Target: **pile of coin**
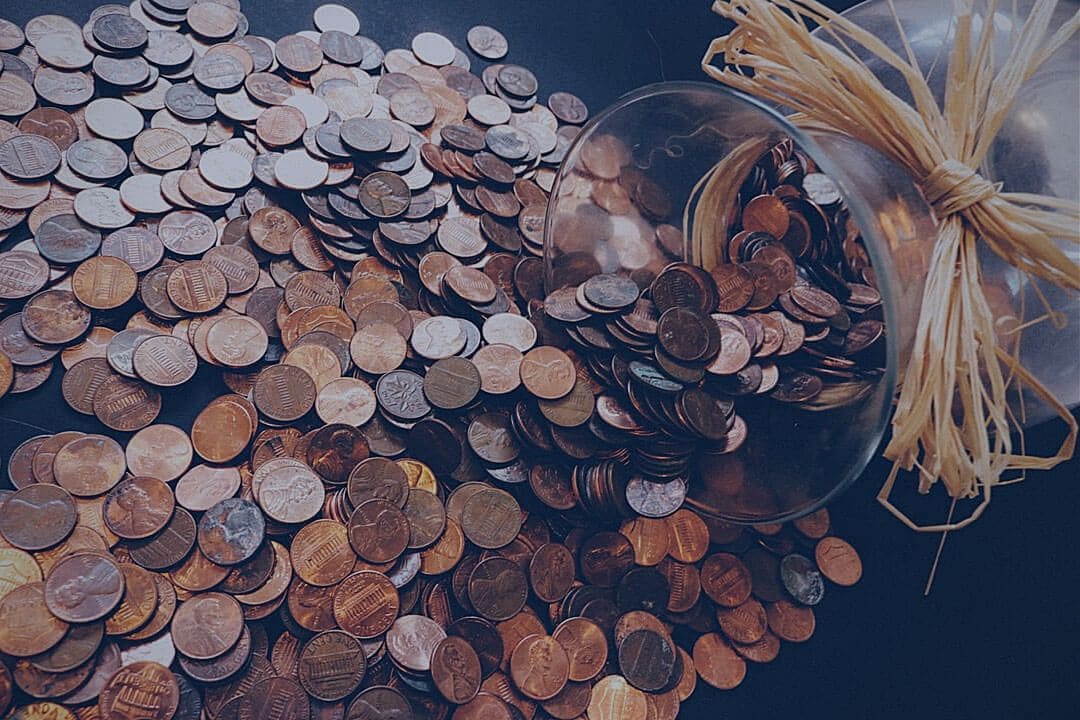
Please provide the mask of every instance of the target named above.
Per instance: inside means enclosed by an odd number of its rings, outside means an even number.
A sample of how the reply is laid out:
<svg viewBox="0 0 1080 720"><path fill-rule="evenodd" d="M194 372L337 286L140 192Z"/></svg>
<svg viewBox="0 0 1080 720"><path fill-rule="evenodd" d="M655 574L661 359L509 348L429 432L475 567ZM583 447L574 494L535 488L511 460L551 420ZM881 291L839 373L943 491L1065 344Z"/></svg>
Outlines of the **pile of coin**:
<svg viewBox="0 0 1080 720"><path fill-rule="evenodd" d="M767 662L785 641L807 640L827 580L850 586L862 572L856 552L830 533L824 510L789 527L734 528L681 507L694 454L734 452L746 431L732 400L777 367L730 360L733 347L766 357L777 330L761 315L712 317L728 285L685 263L662 267L649 278L597 273L570 291L543 292L543 227L555 171L589 112L573 94L555 93L539 104L537 79L522 66L495 62L474 75L470 56L436 33L417 34L409 49L381 50L347 7L323 5L309 30L272 41L251 35L236 1L141 0L98 8L82 27L58 14L37 16L23 28L0 20L0 118L0 185L0 302L0 393L32 391L49 377L59 355L66 403L124 437L66 432L29 438L6 463L13 489L0 494L0 709L15 704L15 717L209 718L532 717L673 717L699 678L718 689L738 686L748 661ZM191 382L200 366L217 368L229 392L210 401L187 430L156 422L170 389ZM784 292L815 329L838 322L814 287L794 284ZM498 62L509 51L503 35L480 25L466 37L474 56ZM746 265L767 260L777 244L750 237Z"/></svg>

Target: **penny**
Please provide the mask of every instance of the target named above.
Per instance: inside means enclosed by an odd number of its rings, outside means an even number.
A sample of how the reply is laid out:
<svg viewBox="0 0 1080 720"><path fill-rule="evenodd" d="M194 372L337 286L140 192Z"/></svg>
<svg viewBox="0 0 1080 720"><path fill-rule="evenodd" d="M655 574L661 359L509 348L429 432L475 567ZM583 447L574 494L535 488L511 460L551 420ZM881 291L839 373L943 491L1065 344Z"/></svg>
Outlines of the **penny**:
<svg viewBox="0 0 1080 720"><path fill-rule="evenodd" d="M62 641L47 652L29 659L27 664L40 671L47 673L66 673L74 670L94 659L104 637L104 624L99 622L82 625L76 625L69 628ZM87 675L94 669L94 663L90 662L85 671Z"/></svg>
<svg viewBox="0 0 1080 720"><path fill-rule="evenodd" d="M744 661L718 633L712 632L700 636L695 642L693 649L694 666L702 680L711 686L723 690L728 690L737 687L745 677L746 666Z"/></svg>
<svg viewBox="0 0 1080 720"><path fill-rule="evenodd" d="M467 41L470 48L478 55L489 60L498 60L505 56L508 50L508 44L506 38L498 31L490 26L479 25L471 28L467 34Z"/></svg>
<svg viewBox="0 0 1080 720"><path fill-rule="evenodd" d="M243 316L222 317L214 322L207 334L206 339L208 351L220 364L235 368L241 368L253 365L263 358L268 348L269 339L265 331L259 323L251 318Z"/></svg>
<svg viewBox="0 0 1080 720"><path fill-rule="evenodd" d="M341 423L356 426L365 425L375 413L377 403L374 392L365 381L354 378L340 378L325 385L318 393L315 407L318 415L326 424Z"/></svg>
<svg viewBox="0 0 1080 720"><path fill-rule="evenodd" d="M179 705L180 697L179 686L176 678L171 671L158 663L150 661L141 661L129 664L118 670L107 682L98 700L98 707L102 717L114 717L126 711L137 698L139 706L147 708L151 711L142 711L148 720L166 720L174 716Z"/></svg>
<svg viewBox="0 0 1080 720"><path fill-rule="evenodd" d="M254 387L253 399L259 411L271 419L280 422L289 422L297 420L309 412L314 405L316 396L315 383L305 371L297 367L289 365L273 365L260 372Z"/></svg>
<svg viewBox="0 0 1080 720"><path fill-rule="evenodd" d="M45 585L42 581L22 585L12 590L0 598L0 652L17 657L35 656L47 651L61 641L69 625L51 613L45 604Z"/></svg>
<svg viewBox="0 0 1080 720"><path fill-rule="evenodd" d="M330 520L318 520L303 527L296 535L290 549L290 555L296 574L306 583L320 587L332 586L344 579L352 569L356 557L349 543L349 532L343 524Z"/></svg>
<svg viewBox="0 0 1080 720"><path fill-rule="evenodd" d="M727 553L719 553L708 556L701 570L702 588L714 602L723 607L736 607L744 603L749 597L751 590L750 573L744 564L734 555Z"/></svg>
<svg viewBox="0 0 1080 720"><path fill-rule="evenodd" d="M367 440L359 429L347 424L330 424L311 434L306 456L309 464L325 481L335 485L341 485L346 483L353 469L369 456L369 446Z"/></svg>
<svg viewBox="0 0 1080 720"><path fill-rule="evenodd" d="M361 570L346 577L336 588L333 599L333 611L334 617L341 629L363 639L378 637L387 631L395 622L399 607L399 598L397 590L386 576L374 570Z"/></svg>
<svg viewBox="0 0 1080 720"><path fill-rule="evenodd" d="M50 612L61 620L73 623L86 623L101 619L110 614L120 602L125 590L124 578L118 565L108 556L86 553L69 556L58 561L51 570L45 582L45 601Z"/></svg>
<svg viewBox="0 0 1080 720"><path fill-rule="evenodd" d="M634 559L633 547L624 536L616 532L603 531L594 534L582 543L579 553L579 564L583 576L592 583L604 587L614 587L622 576L632 567Z"/></svg>
<svg viewBox="0 0 1080 720"><path fill-rule="evenodd" d="M181 508L177 508L165 529L151 539L132 548L132 558L142 566L155 570L160 570L176 564L188 554L195 542L195 523L190 514Z"/></svg>
<svg viewBox="0 0 1080 720"><path fill-rule="evenodd" d="M325 495L322 483L318 475L304 463L288 458L280 458L268 462L259 467L251 483L258 486L256 494L259 505L270 519L287 524L294 524L307 521L316 515L322 507Z"/></svg>
<svg viewBox="0 0 1080 720"><path fill-rule="evenodd" d="M351 515L348 526L349 542L360 557L369 562L382 563L395 559L404 552L409 543L410 531L408 519L399 507L393 503L378 497L374 497L361 503Z"/></svg>
<svg viewBox="0 0 1080 720"><path fill-rule="evenodd" d="M717 615L720 626L726 636L734 642L745 645L757 642L764 636L767 630L767 618L764 606L755 599L750 599L740 605L732 608L718 608Z"/></svg>
<svg viewBox="0 0 1080 720"><path fill-rule="evenodd" d="M211 683L226 680L238 673L245 667L252 654L252 638L250 630L244 625L240 638L233 647L218 657L207 660L195 660L181 655L177 658L177 662L186 675L197 681Z"/></svg>
<svg viewBox="0 0 1080 720"><path fill-rule="evenodd" d="M495 395L503 395L511 392L521 385L520 368L522 357L522 353L514 347L498 344L485 346L476 352L471 359L481 375L481 388L484 392Z"/></svg>
<svg viewBox="0 0 1080 720"><path fill-rule="evenodd" d="M263 540L265 529L265 523L258 507L250 501L238 498L229 498L219 502L205 513L199 522L197 539L200 548L210 560L220 565L236 565L250 558L257 551Z"/></svg>
<svg viewBox="0 0 1080 720"><path fill-rule="evenodd" d="M175 500L172 492L164 482L153 477L135 476L121 481L107 495L103 509L103 520L110 530L122 538L134 540L147 538L162 530L168 523L172 516Z"/></svg>
<svg viewBox="0 0 1080 720"><path fill-rule="evenodd" d="M108 635L128 635L138 629L144 627L154 614L158 603L157 590L153 574L137 565L130 563L124 563L119 566L124 578L124 595L120 604L106 620L105 630Z"/></svg>
<svg viewBox="0 0 1080 720"><path fill-rule="evenodd" d="M30 485L18 490L3 502L4 511L0 516L0 533L7 542L19 549L33 551L46 549L59 543L70 534L76 523L76 508L72 496L59 486L40 483Z"/></svg>
<svg viewBox="0 0 1080 720"><path fill-rule="evenodd" d="M594 686L586 715L592 720L616 720L620 718L646 717L648 705L646 694L629 684L623 676L613 674L605 677Z"/></svg>
<svg viewBox="0 0 1080 720"><path fill-rule="evenodd" d="M804 642L812 636L815 628L815 617L811 608L798 606L784 599L766 605L769 629L779 638L791 642Z"/></svg>
<svg viewBox="0 0 1080 720"><path fill-rule="evenodd" d="M66 344L78 338L89 328L91 316L87 308L80 304L72 292L65 290L46 290L31 297L24 306L22 314L22 326L27 335L33 340L47 344Z"/></svg>
<svg viewBox="0 0 1080 720"><path fill-rule="evenodd" d="M172 336L157 335L146 339L137 346L132 357L132 366L136 374L142 379L158 387L174 387L185 383L194 376L198 368L198 360L192 347L186 341Z"/></svg>
<svg viewBox="0 0 1080 720"><path fill-rule="evenodd" d="M500 548L510 543L520 530L522 518L521 509L516 500L507 492L494 488L486 488L475 494L466 502L462 510L461 523L464 533L474 544L484 548Z"/></svg>
<svg viewBox="0 0 1080 720"><path fill-rule="evenodd" d="M562 599L571 588L574 578L574 557L565 546L555 543L548 543L538 547L529 564L529 574L530 584L536 597L545 602L556 602Z"/></svg>
<svg viewBox="0 0 1080 720"><path fill-rule="evenodd" d="M138 281L135 271L124 260L114 257L100 256L90 258L79 265L72 277L72 286L75 298L85 306L98 310L114 309L123 305L134 297Z"/></svg>
<svg viewBox="0 0 1080 720"><path fill-rule="evenodd" d="M301 651L298 662L300 683L309 694L320 701L329 702L342 699L352 694L360 685L367 669L367 665L361 643L356 637L339 630L330 630L319 634L310 639Z"/></svg>
<svg viewBox="0 0 1080 720"><path fill-rule="evenodd" d="M407 209L411 198L411 194L408 187L400 177L390 172L380 171L368 175L360 183L358 195L358 200L365 212L374 217L382 219L391 219L404 213Z"/></svg>
<svg viewBox="0 0 1080 720"><path fill-rule="evenodd" d="M428 672L431 667L430 663L433 651L446 636L445 631L434 621L424 616L412 614L399 617L387 633L386 640L387 649L391 656L399 665L412 672Z"/></svg>
<svg viewBox="0 0 1080 720"><path fill-rule="evenodd" d="M39 180L47 177L59 168L61 160L61 150L49 137L33 134L21 134L10 137L0 144L0 169L12 178L27 181Z"/></svg>
<svg viewBox="0 0 1080 720"><path fill-rule="evenodd" d="M173 617L171 625L174 642L179 652L190 659L205 660L220 656L231 648L240 637L243 627L243 619L240 605L229 596L221 593L204 593L196 596L180 605Z"/></svg>
<svg viewBox="0 0 1080 720"><path fill-rule="evenodd" d="M856 584L862 576L862 563L860 557L852 546L840 538L830 536L822 538L815 547L815 559L822 574L836 584L846 587Z"/></svg>
<svg viewBox="0 0 1080 720"><path fill-rule="evenodd" d="M525 388L536 397L547 400L557 400L567 395L573 390L577 376L573 363L565 353L557 348L549 346L539 346L524 354L520 367L520 375Z"/></svg>
<svg viewBox="0 0 1080 720"><path fill-rule="evenodd" d="M43 287L49 279L48 263L39 254L23 251L12 250L0 254L0 300L14 300L21 299L31 296Z"/></svg>
<svg viewBox="0 0 1080 720"><path fill-rule="evenodd" d="M409 490L408 478L404 470L397 464L385 458L372 457L360 462L349 475L347 489L349 501L357 508L366 501L372 499L384 499L399 508L404 506Z"/></svg>
<svg viewBox="0 0 1080 720"><path fill-rule="evenodd" d="M574 682L582 682L590 680L600 672L606 661L608 653L607 643L603 630L593 622L585 618L568 618L559 624L552 634L567 653L569 664L568 679Z"/></svg>
<svg viewBox="0 0 1080 720"><path fill-rule="evenodd" d="M130 471L137 475L154 477L166 482L170 482L178 478L189 466L192 455L192 448L187 434L175 426L162 424L145 427L130 438L125 449L127 465Z"/></svg>
<svg viewBox="0 0 1080 720"><path fill-rule="evenodd" d="M492 621L506 620L517 614L525 604L528 592L528 584L524 573L515 562L503 557L494 556L482 561L475 568L469 578L467 588L468 598L479 614Z"/></svg>
<svg viewBox="0 0 1080 720"><path fill-rule="evenodd" d="M586 105L575 95L565 92L557 92L550 95L548 101L548 106L553 114L562 122L574 125L583 124L588 118L588 110Z"/></svg>
<svg viewBox="0 0 1080 720"><path fill-rule="evenodd" d="M115 376L107 379L100 386L94 398L94 413L101 422L112 429L122 431L137 431L153 422L161 408L161 396L154 390L147 388L142 384L122 377Z"/></svg>

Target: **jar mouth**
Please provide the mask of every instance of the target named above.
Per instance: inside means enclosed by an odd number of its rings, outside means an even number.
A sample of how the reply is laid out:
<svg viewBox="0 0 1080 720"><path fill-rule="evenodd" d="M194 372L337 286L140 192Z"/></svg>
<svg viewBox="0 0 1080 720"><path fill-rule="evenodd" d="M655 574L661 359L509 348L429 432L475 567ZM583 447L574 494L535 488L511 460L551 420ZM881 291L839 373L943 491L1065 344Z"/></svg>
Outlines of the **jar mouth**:
<svg viewBox="0 0 1080 720"><path fill-rule="evenodd" d="M613 118L617 118L637 103L662 96L709 96L723 99L723 103L742 105L738 109L762 119L762 133L777 131L788 138L817 164L820 172L830 177L839 189L851 217L861 234L877 278L877 287L881 295L886 332L898 326L896 302L897 282L891 269L887 241L878 232L874 209L841 163L835 161L812 135L794 125L774 108L743 93L711 83L692 81L675 81L650 84L627 93L592 118L570 145L551 192L544 234L546 245L553 234L554 207L560 200L560 188L581 148L592 137L601 133ZM873 458L885 433L891 415L900 359L897 339L889 334L885 344L885 367L873 394L882 393L885 398L870 427L866 428L855 454L847 464L852 470L828 491L802 506L784 510L770 517L744 517L721 515L687 497L687 505L727 522L745 523L786 522L810 513L830 502L854 482ZM552 288L551 276L545 278ZM770 123L776 128L767 128Z"/></svg>

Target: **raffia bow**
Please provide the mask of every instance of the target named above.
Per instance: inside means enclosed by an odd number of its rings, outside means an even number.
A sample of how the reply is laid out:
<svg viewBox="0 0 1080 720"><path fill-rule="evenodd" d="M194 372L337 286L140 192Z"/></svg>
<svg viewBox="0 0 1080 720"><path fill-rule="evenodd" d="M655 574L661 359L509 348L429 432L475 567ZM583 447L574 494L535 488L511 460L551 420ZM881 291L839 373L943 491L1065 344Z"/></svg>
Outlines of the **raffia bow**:
<svg viewBox="0 0 1080 720"><path fill-rule="evenodd" d="M1007 192L972 169L980 167L1024 82L1080 29L1080 11L1051 32L1055 0L1037 0L1014 39L1009 57L998 70L992 61L994 22L973 23L975 0L953 0L955 31L943 105L939 107L897 20L907 58L897 54L876 36L814 0L716 0L712 10L737 25L731 33L712 42L702 62L703 70L724 84L794 111L790 119L798 126L844 132L905 167L919 183L941 224L924 292L922 313L893 419L893 436L884 454L895 462L878 500L912 529L935 532L960 528L977 519L989 502L992 490L1008 472L1050 468L1073 455L1078 425L1070 413L1018 360L1018 337L1011 352L998 345L999 330L981 283L977 246L981 241L1017 269L1068 290L1080 290L1080 268L1056 243L1080 243L1080 206L1049 196ZM1021 422L1010 413L1008 391L1023 386L1040 396L1068 425L1069 433L1055 454L1044 458L1013 452L1011 432L1021 430ZM917 469L921 493L941 479L952 499L982 497L982 502L962 521L921 527L889 501L899 471ZM849 47L860 46L900 74L914 100L909 104L887 89ZM1061 321L1062 314L1047 306L1044 316L1012 329L1015 334L1036 321ZM819 25L826 37L812 36L808 24ZM984 18L995 14L996 2L987 1Z"/></svg>

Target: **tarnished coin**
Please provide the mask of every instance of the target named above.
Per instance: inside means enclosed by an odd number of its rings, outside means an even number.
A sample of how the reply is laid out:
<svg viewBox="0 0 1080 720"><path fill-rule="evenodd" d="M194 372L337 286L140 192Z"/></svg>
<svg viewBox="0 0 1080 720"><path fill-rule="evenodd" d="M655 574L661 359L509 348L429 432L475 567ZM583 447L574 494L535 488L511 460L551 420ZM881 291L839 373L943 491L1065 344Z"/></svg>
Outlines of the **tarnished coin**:
<svg viewBox="0 0 1080 720"><path fill-rule="evenodd" d="M199 521L197 538L200 549L214 563L227 566L236 565L252 557L263 542L265 530L265 521L259 507L250 501L239 498L229 498L218 503L207 511Z"/></svg>
<svg viewBox="0 0 1080 720"><path fill-rule="evenodd" d="M497 30L489 26L479 25L471 28L467 34L467 41L471 49L478 55L489 60L497 60L502 58L508 53L508 43L505 37Z"/></svg>
<svg viewBox="0 0 1080 720"><path fill-rule="evenodd" d="M241 607L232 597L222 593L206 593L197 595L179 606L171 621L172 637L178 651L187 657L197 660L206 660L222 655L232 647L240 637L243 627L243 617Z"/></svg>
<svg viewBox="0 0 1080 720"><path fill-rule="evenodd" d="M313 697L324 702L332 702L349 696L360 686L367 668L364 650L359 639L349 633L339 630L330 630L312 637L302 649L298 661L298 678L302 686Z"/></svg>

